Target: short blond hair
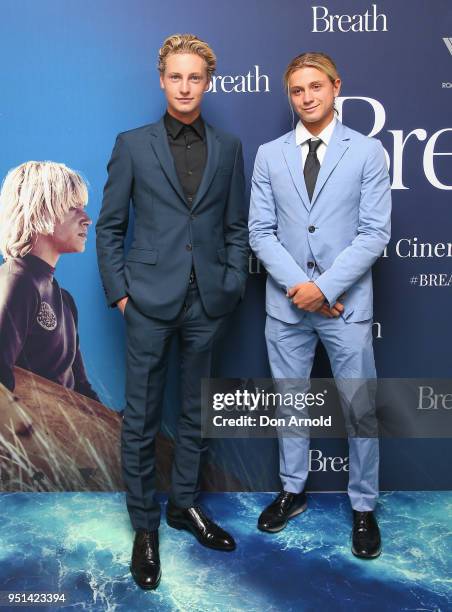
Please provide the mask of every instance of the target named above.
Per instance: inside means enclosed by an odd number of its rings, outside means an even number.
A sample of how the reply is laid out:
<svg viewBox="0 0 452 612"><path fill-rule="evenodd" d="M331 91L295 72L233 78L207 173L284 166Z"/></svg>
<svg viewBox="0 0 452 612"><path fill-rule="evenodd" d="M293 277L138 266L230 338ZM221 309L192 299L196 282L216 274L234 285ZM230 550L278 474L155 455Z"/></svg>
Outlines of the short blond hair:
<svg viewBox="0 0 452 612"><path fill-rule="evenodd" d="M290 62L285 71L283 79L285 89L287 91L290 77L295 71L305 67L313 67L325 73L334 85L335 80L340 78L337 69L336 65L332 58L326 54L321 52L307 52L297 56Z"/></svg>
<svg viewBox="0 0 452 612"><path fill-rule="evenodd" d="M88 200L88 192L86 183L78 173L63 164L49 161L28 161L9 171L3 183L0 194L0 250L4 258L24 256L32 249L35 237L40 234L47 235L53 234L56 221L62 221L66 213L73 207L84 207Z"/></svg>
<svg viewBox="0 0 452 612"><path fill-rule="evenodd" d="M172 54L191 53L199 56L206 62L206 66L209 80L211 78L216 69L216 57L210 46L204 41L192 34L174 34L165 39L162 46L159 50L158 59L158 70L162 75L165 70L167 57Z"/></svg>

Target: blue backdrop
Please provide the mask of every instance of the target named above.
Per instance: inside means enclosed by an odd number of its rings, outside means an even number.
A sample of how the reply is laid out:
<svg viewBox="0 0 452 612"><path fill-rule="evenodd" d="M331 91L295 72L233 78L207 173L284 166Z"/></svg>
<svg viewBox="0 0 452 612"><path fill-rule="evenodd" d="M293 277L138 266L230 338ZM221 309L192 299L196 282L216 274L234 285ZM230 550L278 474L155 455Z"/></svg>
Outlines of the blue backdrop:
<svg viewBox="0 0 452 612"><path fill-rule="evenodd" d="M258 146L290 129L293 120L282 87L282 74L290 58L306 50L323 50L335 58L342 80L342 121L349 126L380 138L388 154L393 190L393 229L391 243L375 268L375 350L379 377L451 377L451 295L452 253L434 245L451 242L452 132L450 113L452 98L452 46L442 39L452 37L452 5L449 0L378 1L326 1L316 4L299 0L231 0L221 3L175 0L167 5L149 0L40 0L2 0L0 34L1 95L0 100L0 176L4 176L10 168L30 159L54 159L81 171L90 183L89 213L95 223L100 209L107 162L117 133L159 119L165 107L156 69L157 50L165 37L176 32L193 32L210 43L219 58L215 90L206 95L203 116L210 122L242 138L248 180ZM62 256L56 274L60 284L71 292L78 304L81 345L90 379L105 404L120 410L124 402L124 332L121 314L106 308L97 268L93 227L84 254ZM232 317L218 372L225 377L263 377L269 375L264 338L264 273L257 273L253 262L245 299ZM449 440L384 440L382 447L382 488L451 488L450 464L452 454ZM215 460L251 488L278 488L275 441L263 440L248 444L243 441L215 441L211 449ZM171 434L178 405L177 366L174 360L165 401L165 429ZM346 472L312 472L311 489L344 489ZM312 446L326 456L346 456L345 441L315 441ZM328 366L320 350L314 374L328 376ZM416 243L431 243L432 254L425 248L422 258L415 249ZM367 18L333 19L331 15L363 15L368 10Z"/></svg>

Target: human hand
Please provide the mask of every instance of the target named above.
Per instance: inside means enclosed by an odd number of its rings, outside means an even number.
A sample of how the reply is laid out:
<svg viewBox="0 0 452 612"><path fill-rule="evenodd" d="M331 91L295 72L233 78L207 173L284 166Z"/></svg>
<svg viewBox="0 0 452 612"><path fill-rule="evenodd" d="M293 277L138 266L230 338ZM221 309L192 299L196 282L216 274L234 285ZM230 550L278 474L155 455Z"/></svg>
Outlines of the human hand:
<svg viewBox="0 0 452 612"><path fill-rule="evenodd" d="M121 311L122 315L124 315L124 311L128 300L129 298L128 296L124 296L126 297L122 298L116 302L116 304L119 310Z"/></svg>
<svg viewBox="0 0 452 612"><path fill-rule="evenodd" d="M300 283L288 289L287 293L287 297L291 298L292 303L297 306L297 308L305 310L309 312L314 312L320 309L325 300L325 296L315 283L311 281Z"/></svg>
<svg viewBox="0 0 452 612"><path fill-rule="evenodd" d="M339 316L344 311L344 307L342 303L336 302L333 307L329 308L325 302L317 312L328 318L335 318Z"/></svg>

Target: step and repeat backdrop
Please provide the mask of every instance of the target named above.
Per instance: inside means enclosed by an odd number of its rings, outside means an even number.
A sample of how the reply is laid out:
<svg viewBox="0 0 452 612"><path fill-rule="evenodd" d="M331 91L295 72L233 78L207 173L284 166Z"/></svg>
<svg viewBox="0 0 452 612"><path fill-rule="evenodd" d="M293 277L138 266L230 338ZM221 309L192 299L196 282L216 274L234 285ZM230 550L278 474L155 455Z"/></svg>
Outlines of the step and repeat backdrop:
<svg viewBox="0 0 452 612"><path fill-rule="evenodd" d="M149 0L40 0L2 0L0 32L0 175L27 160L54 160L79 171L89 183L88 213L92 220L85 253L62 255L54 273L60 285L69 291L77 305L80 346L89 380L103 405L18 369L14 394L0 387L0 486L5 490L117 489L121 486L118 449L125 383L125 325L119 312L106 307L96 261L94 225L99 214L107 165L117 133L158 120L166 110L156 67L158 49L167 35L191 31L211 44L218 58L217 70L204 101L203 116L209 122L242 138L248 192L257 147L293 128L293 117L281 82L288 61L304 51L323 51L334 57L342 80L339 115L344 124L382 141L390 170L393 204L392 239L374 268L374 343L378 376L394 380L393 410L397 411L397 396L409 380L414 410L442 413L443 433L411 435L410 412L405 410L406 436L399 430L381 441L381 489L450 489L452 450L449 438L452 398L447 380L452 378L452 6L449 0L334 1L276 0L242 1L173 0L170 4ZM251 255L246 295L230 320L215 363L215 377L237 379L240 384L270 377L264 337L265 269ZM275 490L279 488L277 443L275 439L212 439L203 482L209 490ZM348 466L346 439L312 439L310 490L345 490ZM175 342L164 402L164 421L158 443L160 487L167 487L180 396L177 346ZM331 377L327 357L319 346L313 377Z"/></svg>

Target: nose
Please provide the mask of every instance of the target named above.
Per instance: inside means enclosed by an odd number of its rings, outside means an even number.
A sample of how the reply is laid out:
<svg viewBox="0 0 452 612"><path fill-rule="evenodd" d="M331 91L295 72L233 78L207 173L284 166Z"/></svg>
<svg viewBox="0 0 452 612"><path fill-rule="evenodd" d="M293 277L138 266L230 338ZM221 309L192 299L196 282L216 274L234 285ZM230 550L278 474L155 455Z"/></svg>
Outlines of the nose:
<svg viewBox="0 0 452 612"><path fill-rule="evenodd" d="M309 106L313 101L313 95L311 91L309 90L307 90L304 94L303 102L304 106Z"/></svg>
<svg viewBox="0 0 452 612"><path fill-rule="evenodd" d="M181 79L180 84L180 93L183 94L188 94L190 89L189 85L189 81L188 77L186 78Z"/></svg>

